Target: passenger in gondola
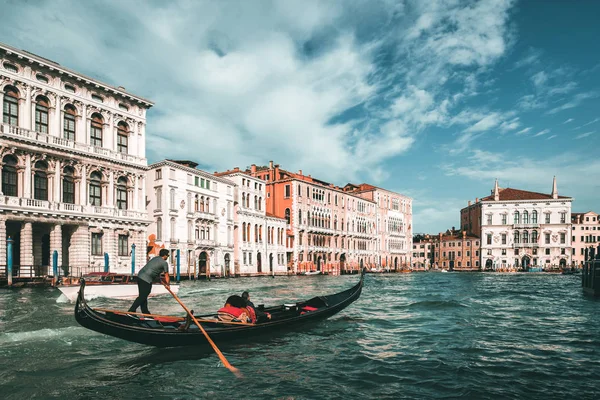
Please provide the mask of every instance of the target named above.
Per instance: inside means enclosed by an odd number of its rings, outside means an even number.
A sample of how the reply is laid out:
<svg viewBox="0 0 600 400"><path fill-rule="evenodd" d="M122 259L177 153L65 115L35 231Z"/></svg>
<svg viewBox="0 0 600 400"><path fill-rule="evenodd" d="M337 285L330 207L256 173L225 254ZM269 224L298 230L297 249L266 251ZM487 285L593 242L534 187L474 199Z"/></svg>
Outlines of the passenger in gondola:
<svg viewBox="0 0 600 400"><path fill-rule="evenodd" d="M252 319L246 305L245 301L240 296L236 295L231 295L227 300L224 307L218 310L217 314L218 320L226 322L230 322L253 323Z"/></svg>
<svg viewBox="0 0 600 400"><path fill-rule="evenodd" d="M264 312L258 308L258 311L252 301L250 301L250 296L248 291L244 291L242 294L242 299L244 299L246 306L250 314L253 323L257 323L264 322L271 319L271 314Z"/></svg>

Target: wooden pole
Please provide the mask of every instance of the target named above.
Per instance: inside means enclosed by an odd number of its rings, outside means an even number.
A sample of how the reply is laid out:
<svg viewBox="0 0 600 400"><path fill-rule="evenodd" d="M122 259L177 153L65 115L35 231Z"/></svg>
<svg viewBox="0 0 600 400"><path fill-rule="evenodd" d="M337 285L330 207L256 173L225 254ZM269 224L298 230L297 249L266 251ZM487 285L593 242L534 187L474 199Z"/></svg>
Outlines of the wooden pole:
<svg viewBox="0 0 600 400"><path fill-rule="evenodd" d="M170 287L162 281L161 282L165 287L172 295L175 299L184 309L198 327L202 332L207 340L214 350L223 364L227 368L239 378L243 377L240 371L229 363L225 357L219 349L199 322L191 312L182 302L175 293L171 291Z"/></svg>

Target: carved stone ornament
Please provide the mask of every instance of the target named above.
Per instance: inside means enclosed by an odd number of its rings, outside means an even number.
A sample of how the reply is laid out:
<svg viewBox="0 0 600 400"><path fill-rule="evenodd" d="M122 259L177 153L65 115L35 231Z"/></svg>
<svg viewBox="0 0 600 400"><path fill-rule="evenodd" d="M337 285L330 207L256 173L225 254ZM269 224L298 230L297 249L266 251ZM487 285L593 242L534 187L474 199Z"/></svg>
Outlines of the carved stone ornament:
<svg viewBox="0 0 600 400"><path fill-rule="evenodd" d="M225 208L224 207L221 211L221 215L224 216L226 212Z"/></svg>
<svg viewBox="0 0 600 400"><path fill-rule="evenodd" d="M557 234L553 234L552 236L552 240L553 242L557 242L558 240L558 236Z"/></svg>
<svg viewBox="0 0 600 400"><path fill-rule="evenodd" d="M185 205L185 200L181 200L180 204L180 208L183 209L184 209Z"/></svg>

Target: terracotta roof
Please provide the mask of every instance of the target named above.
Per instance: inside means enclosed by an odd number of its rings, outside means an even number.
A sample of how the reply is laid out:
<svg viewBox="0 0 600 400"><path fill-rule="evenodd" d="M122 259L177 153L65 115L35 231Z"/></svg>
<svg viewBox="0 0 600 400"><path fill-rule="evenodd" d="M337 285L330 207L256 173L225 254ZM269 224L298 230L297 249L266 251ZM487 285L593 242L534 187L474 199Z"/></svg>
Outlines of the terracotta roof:
<svg viewBox="0 0 600 400"><path fill-rule="evenodd" d="M552 195L548 194L541 193L521 190L517 189L509 188L504 188L499 190L499 201L529 200L553 200ZM488 196L481 199L481 201L494 201L494 195L492 194ZM563 196L558 196L559 199L571 199L571 197Z"/></svg>

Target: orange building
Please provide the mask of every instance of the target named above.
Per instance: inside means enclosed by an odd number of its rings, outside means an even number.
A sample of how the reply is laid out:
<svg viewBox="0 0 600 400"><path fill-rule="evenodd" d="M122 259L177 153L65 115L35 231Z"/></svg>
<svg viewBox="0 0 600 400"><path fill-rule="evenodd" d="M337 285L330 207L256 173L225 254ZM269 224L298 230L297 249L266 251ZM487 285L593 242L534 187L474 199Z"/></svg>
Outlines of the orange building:
<svg viewBox="0 0 600 400"><path fill-rule="evenodd" d="M464 271L480 271L480 266L479 256L480 254L480 238L474 235L467 235L466 231L457 231L453 229L439 234L438 239L435 245L435 262L434 267L445 270Z"/></svg>

